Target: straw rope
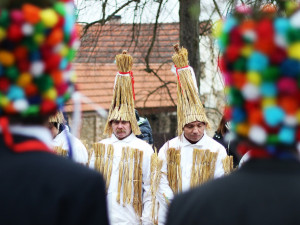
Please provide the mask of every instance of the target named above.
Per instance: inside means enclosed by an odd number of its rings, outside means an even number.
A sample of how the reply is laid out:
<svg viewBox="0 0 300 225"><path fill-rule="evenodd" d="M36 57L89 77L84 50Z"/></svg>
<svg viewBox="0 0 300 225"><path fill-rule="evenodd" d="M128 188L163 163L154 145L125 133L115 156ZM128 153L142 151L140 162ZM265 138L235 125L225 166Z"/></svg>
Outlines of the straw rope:
<svg viewBox="0 0 300 225"><path fill-rule="evenodd" d="M102 173L101 168L101 156L100 145L104 145L99 143L94 143L94 157L95 155L94 169L99 172Z"/></svg>
<svg viewBox="0 0 300 225"><path fill-rule="evenodd" d="M155 148L155 153L152 154L151 159L151 165L150 186L152 201L152 207L151 211L152 219L153 224L158 224L158 217L159 205L159 201L156 200L156 196L160 182L162 173L161 174L161 170L163 165L163 160L159 159L157 153L156 149Z"/></svg>
<svg viewBox="0 0 300 225"><path fill-rule="evenodd" d="M104 134L108 134L111 135L112 133L111 121L116 120L129 121L131 125L132 132L136 135L141 134L139 127L138 127L134 109L134 103L132 85L132 81L130 76L121 76L117 75L115 79L115 85L113 94L113 98L111 104L108 117L104 130ZM120 72L127 72L131 71L133 63L133 58L126 52L128 51L123 51L123 53L118 55L115 57L117 66Z"/></svg>
<svg viewBox="0 0 300 225"><path fill-rule="evenodd" d="M183 127L187 124L195 121L199 121L207 123L207 128L210 128L210 124L206 116L205 111L201 102L194 83L190 69L184 69L179 71L178 72L179 80L177 83L177 100L178 102L177 107L178 133L179 137L182 133ZM188 52L184 47L180 48L177 43L174 47L175 52L172 57L173 62L177 68L182 68L188 66Z"/></svg>
<svg viewBox="0 0 300 225"><path fill-rule="evenodd" d="M63 157L67 157L68 155L68 150L63 149L62 146L54 146L53 149L56 154Z"/></svg>
<svg viewBox="0 0 300 225"><path fill-rule="evenodd" d="M193 163L192 167L190 184L191 188L194 187L198 186L211 179L213 179L215 170L216 158L217 160L218 153L214 152L212 152L209 150L194 149L193 152Z"/></svg>
<svg viewBox="0 0 300 225"><path fill-rule="evenodd" d="M122 148L122 152L121 159L119 165L119 173L118 188L118 192L116 201L120 204L120 196L122 184L123 174L124 168L124 164L123 160L124 162L125 153L126 149L125 151L125 147Z"/></svg>
<svg viewBox="0 0 300 225"><path fill-rule="evenodd" d="M105 144L101 143L94 143L93 146L95 159L94 166L95 170L101 173L102 174L106 184L106 190L108 190L110 183L113 166L114 150L114 148L112 144L107 145L107 150Z"/></svg>
<svg viewBox="0 0 300 225"><path fill-rule="evenodd" d="M233 170L233 156L226 156L222 161L223 167L225 174L226 175L230 174Z"/></svg>
<svg viewBox="0 0 300 225"><path fill-rule="evenodd" d="M121 190L123 190L122 202L123 206L130 204L132 204L135 212L140 218L142 211L142 174L143 156L143 152L137 149L126 147L122 147L122 154L121 159L119 165L119 173L118 188L118 192L116 200L121 205Z"/></svg>
<svg viewBox="0 0 300 225"><path fill-rule="evenodd" d="M139 170L138 169L139 165L138 164L139 160L139 156L140 152L136 150L134 152L134 182L133 180L134 188L133 205L134 210L137 214L138 212L138 196L139 182L138 178L139 174Z"/></svg>
<svg viewBox="0 0 300 225"><path fill-rule="evenodd" d="M108 151L107 149L108 155L107 153L108 169L106 179L106 190L108 190L110 183L112 171L113 163L114 149L113 145L109 144L111 145L108 145Z"/></svg>
<svg viewBox="0 0 300 225"><path fill-rule="evenodd" d="M134 151L135 150L131 149L129 151L130 164L129 165L129 180L127 186L128 184L127 191L127 204L130 204L132 199L132 192L133 178L134 162Z"/></svg>
<svg viewBox="0 0 300 225"><path fill-rule="evenodd" d="M123 205L124 207L127 201L127 196L128 190L127 192L128 187L129 171L129 161L128 163L129 155L129 151L128 153L129 148L127 149L126 149L124 157L124 169L123 186Z"/></svg>
<svg viewBox="0 0 300 225"><path fill-rule="evenodd" d="M181 153L180 149L170 148L169 148L166 153L167 153L167 168L168 172L167 176L168 178L169 184L174 194L178 193L178 191L182 191L182 181L181 162Z"/></svg>
<svg viewBox="0 0 300 225"><path fill-rule="evenodd" d="M138 214L141 218L142 214L142 206L143 208L142 199L142 180L143 176L142 178L143 170L142 172L143 162L143 151L140 151L139 159L138 170Z"/></svg>

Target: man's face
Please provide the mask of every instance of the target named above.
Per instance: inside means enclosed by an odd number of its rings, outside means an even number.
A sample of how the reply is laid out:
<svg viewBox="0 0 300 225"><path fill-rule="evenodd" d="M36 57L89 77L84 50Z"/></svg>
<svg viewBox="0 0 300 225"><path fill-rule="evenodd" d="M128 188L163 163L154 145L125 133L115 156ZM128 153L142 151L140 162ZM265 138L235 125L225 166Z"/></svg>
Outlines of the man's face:
<svg viewBox="0 0 300 225"><path fill-rule="evenodd" d="M121 140L125 138L131 134L132 130L131 131L131 126L129 121L113 120L111 123L113 132L116 137L120 140Z"/></svg>
<svg viewBox="0 0 300 225"><path fill-rule="evenodd" d="M53 138L55 138L59 132L58 128L56 127L58 126L57 123L48 123L48 127L51 133Z"/></svg>
<svg viewBox="0 0 300 225"><path fill-rule="evenodd" d="M206 127L206 124L202 122L198 121L194 121L194 122L189 123L185 125L183 129L184 133L184 136L190 141L194 143L198 142L203 136L204 135L204 131Z"/></svg>

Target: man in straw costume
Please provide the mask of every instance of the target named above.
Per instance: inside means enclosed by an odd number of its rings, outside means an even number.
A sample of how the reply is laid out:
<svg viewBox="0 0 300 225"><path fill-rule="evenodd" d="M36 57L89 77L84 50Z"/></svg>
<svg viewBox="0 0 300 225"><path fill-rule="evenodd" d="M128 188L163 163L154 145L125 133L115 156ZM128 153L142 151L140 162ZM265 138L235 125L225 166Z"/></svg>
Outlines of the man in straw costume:
<svg viewBox="0 0 300 225"><path fill-rule="evenodd" d="M74 5L72 1L46 0L1 0L0 5L0 126L0 203L0 224L29 225L39 224L50 225L62 224L67 225L84 224L88 225L108 224L104 184L102 177L97 173L56 155L51 151L51 134L47 126L49 116L53 115L58 108L62 108L64 103L70 96L75 88L72 82L74 74L71 68L71 63L77 43L76 32L74 28ZM64 47L64 52L58 50Z"/></svg>
<svg viewBox="0 0 300 225"><path fill-rule="evenodd" d="M179 45L175 45L175 53L172 58L175 64L178 78L177 89L177 97L178 101L177 108L178 130L178 136L165 143L159 152L159 157L164 160L164 164L163 171L167 174L162 176L161 185L165 187L168 183L171 191L161 187L160 193L170 200L173 194L188 190L205 182L210 179L220 177L224 174L222 160L227 156L225 148L220 144L208 136L205 131L206 127L209 127L209 122L204 111L203 107L197 92L197 87L192 68L188 66L188 54L185 48L179 49ZM161 210L166 209L166 205L163 200ZM163 214L166 212L160 212Z"/></svg>
<svg viewBox="0 0 300 225"><path fill-rule="evenodd" d="M170 208L168 219L168 224L177 225L217 224L230 225L246 224L253 225L265 225L300 224L299 211L300 194L299 196L300 180L299 143L300 137L299 103L300 46L300 11L299 3L283 1L279 13L274 5L266 5L259 9L245 6L237 7L234 11L216 31L221 51L223 55L220 62L222 72L226 82L226 90L229 101L229 112L226 119L230 119L232 124L232 131L236 136L239 151L243 152L250 149L250 159L238 170L226 177L215 180L192 191L175 198Z"/></svg>
<svg viewBox="0 0 300 225"><path fill-rule="evenodd" d="M49 122L48 125L52 135L53 139L52 144L55 149L55 150L59 151L66 152L68 157L72 159L76 162L80 163L84 165L88 162L88 153L86 148L82 142L77 138L69 132L69 128L66 124L65 126L66 121L62 112L58 111L57 113L49 118Z"/></svg>
<svg viewBox="0 0 300 225"><path fill-rule="evenodd" d="M153 151L150 145L135 136L141 134L135 117L134 102L133 75L131 71L133 63L133 59L126 51L116 56L116 63L119 71L116 76L115 80L113 96L108 118L105 128L104 133L112 136L94 145L94 152L91 159L90 167L95 169L102 173L106 181L109 216L111 224L145 224L152 224L151 213L150 173L150 161Z"/></svg>

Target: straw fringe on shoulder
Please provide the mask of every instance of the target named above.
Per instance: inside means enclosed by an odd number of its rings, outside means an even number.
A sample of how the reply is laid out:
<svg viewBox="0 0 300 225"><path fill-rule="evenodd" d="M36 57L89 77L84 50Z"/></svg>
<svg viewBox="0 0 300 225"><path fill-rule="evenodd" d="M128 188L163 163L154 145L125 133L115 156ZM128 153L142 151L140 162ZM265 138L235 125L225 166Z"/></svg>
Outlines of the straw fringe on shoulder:
<svg viewBox="0 0 300 225"><path fill-rule="evenodd" d="M128 73L127 75L123 75L117 74L115 79L115 83L112 102L110 107L108 119L105 126L104 133L105 134L111 135L112 133L111 121L116 120L129 121L131 125L132 132L136 135L142 134L139 129L135 115L134 106L133 90L132 85L132 79L129 74L131 71L133 63L133 58L124 50L123 53L118 55L115 57L117 66L119 71L123 73Z"/></svg>
<svg viewBox="0 0 300 225"><path fill-rule="evenodd" d="M206 116L205 111L201 102L194 83L190 69L188 68L177 71L178 78L177 87L177 97L178 101L177 108L178 132L178 136L182 135L183 127L187 124L196 121L206 122L207 128L210 128L210 124ZM174 45L175 52L172 57L172 59L177 69L184 68L188 66L188 51L184 48L179 48L178 44Z"/></svg>

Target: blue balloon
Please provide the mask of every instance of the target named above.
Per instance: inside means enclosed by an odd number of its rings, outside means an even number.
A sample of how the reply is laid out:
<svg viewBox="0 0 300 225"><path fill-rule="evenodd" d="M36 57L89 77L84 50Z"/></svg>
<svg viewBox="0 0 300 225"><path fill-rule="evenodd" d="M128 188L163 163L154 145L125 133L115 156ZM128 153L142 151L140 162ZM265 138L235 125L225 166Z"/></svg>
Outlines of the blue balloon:
<svg viewBox="0 0 300 225"><path fill-rule="evenodd" d="M275 84L270 82L266 83L264 83L262 84L260 90L261 88L261 95L265 97L275 97L277 94L277 88Z"/></svg>
<svg viewBox="0 0 300 225"><path fill-rule="evenodd" d="M237 20L235 18L231 17L229 17L226 21L223 26L223 30L225 33L229 33L233 28L234 27L238 24Z"/></svg>
<svg viewBox="0 0 300 225"><path fill-rule="evenodd" d="M285 114L283 110L280 107L276 106L267 107L264 111L263 110L264 118L266 122L270 127L274 127L280 124L283 120L285 116Z"/></svg>
<svg viewBox="0 0 300 225"><path fill-rule="evenodd" d="M300 63L296 60L291 59L287 59L281 64L280 68L281 74L292 77L297 77L300 72Z"/></svg>
<svg viewBox="0 0 300 225"><path fill-rule="evenodd" d="M282 127L279 133L279 140L281 143L288 144L293 144L295 140L295 129L290 127Z"/></svg>
<svg viewBox="0 0 300 225"><path fill-rule="evenodd" d="M13 85L9 88L7 96L10 100L15 100L25 98L25 94L23 89L17 86Z"/></svg>
<svg viewBox="0 0 300 225"><path fill-rule="evenodd" d="M251 56L249 58L247 64L247 69L250 71L256 71L260 72L264 70L268 67L269 63L269 60L267 56L259 52L253 52Z"/></svg>
<svg viewBox="0 0 300 225"><path fill-rule="evenodd" d="M290 24L288 19L286 18L278 18L276 19L275 19L274 23L274 27L277 33L284 34L287 32L290 27Z"/></svg>

